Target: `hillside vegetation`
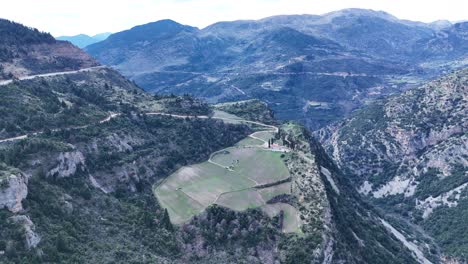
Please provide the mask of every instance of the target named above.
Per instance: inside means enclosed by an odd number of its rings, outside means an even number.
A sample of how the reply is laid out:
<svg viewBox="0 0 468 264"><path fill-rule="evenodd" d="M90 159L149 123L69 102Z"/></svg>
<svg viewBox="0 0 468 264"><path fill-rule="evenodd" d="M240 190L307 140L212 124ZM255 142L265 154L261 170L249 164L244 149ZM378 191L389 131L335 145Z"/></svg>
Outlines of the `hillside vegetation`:
<svg viewBox="0 0 468 264"><path fill-rule="evenodd" d="M17 42L6 47L15 54L13 60L0 60L9 80L0 81L0 112L3 116L0 122L0 263L8 263L283 263L426 263L439 260L438 248L429 241L414 237L406 226L377 211L360 197L349 180L356 176L353 171L340 169L303 126L290 122L277 123L267 105L279 103L267 98L263 101L247 100L212 106L189 95L151 95L111 69L96 64L90 57L69 43L48 41L34 44ZM295 61L307 60L303 67L308 71L317 66L315 58L325 61L348 54L350 50L329 39L315 37L297 30L275 28L254 39L259 43L246 49L245 61L256 61L255 53L276 42L275 54L301 55L304 51L313 51L319 57L298 57ZM199 34L200 30L165 20L109 37L118 46L134 41L128 48L140 48L142 41L162 54L168 46L154 44L177 36ZM197 42L204 47L200 57L183 57L192 61L207 60L205 66L189 62L192 71L213 67L219 58L216 47L217 41L233 43L221 37L210 37L214 42ZM319 77L316 81L327 79L373 84L374 76L335 73ZM441 230L447 226L435 218L428 218L426 230L442 241L450 242ZM8 24L9 35L24 34L47 38L47 34L16 24ZM290 69L276 69L277 65L290 59L265 55L267 64L283 77L291 74ZM337 106L325 100L306 98L308 108L329 109ZM383 68L368 67L365 74L400 72L399 68L385 62ZM265 87L286 102L290 104L291 95ZM167 43L172 48L181 47L194 39L190 38ZM368 65L353 51L352 65ZM453 222L463 221L463 216L451 211L442 213L455 216ZM319 90L296 92L301 98L310 92L321 94ZM450 251L455 255L464 250L462 245ZM188 72L182 67L172 64L170 69ZM434 188L432 180L424 183L425 188ZM206 76L208 83L216 82L213 76ZM239 93L243 90L234 84L231 88ZM224 81L239 74L223 75ZM288 85L288 89L296 87L294 79ZM254 70L263 70L260 65L251 65ZM446 200L451 203L456 190ZM118 52L123 59L130 53ZM214 25L210 30L213 34L218 31ZM147 38L154 40L153 44L145 42ZM234 59L225 55L226 62ZM155 25L163 30L152 30Z"/></svg>
<svg viewBox="0 0 468 264"><path fill-rule="evenodd" d="M27 27L17 23L0 18L0 80L6 80L34 74L76 70L99 65L93 58L78 48L67 42L57 41L48 33L40 32L34 28Z"/></svg>
<svg viewBox="0 0 468 264"><path fill-rule="evenodd" d="M468 164L467 133L467 119L468 69L454 72L420 87L365 107L344 121L316 133L322 140L329 154L333 156L340 166L351 175L355 187L363 194L371 197L387 211L393 211L409 219L425 228L441 247L443 253L466 261L466 224L461 219L466 215L465 208L468 180L467 170ZM452 228L446 228L449 223Z"/></svg>
<svg viewBox="0 0 468 264"><path fill-rule="evenodd" d="M262 209L243 203L243 195L220 200L219 205L210 206L180 226L171 224L171 212L160 206L152 194L152 186L185 166L208 160L213 152L232 146L259 127L253 123L251 129L238 120L218 120L219 113L215 111L213 118L205 118L212 113L210 108L188 97L155 97L146 94L111 71L103 69L97 71L36 79L32 81L51 89L52 95L63 87L55 84L68 78L70 87L80 84L88 86L87 90L107 96L103 104L88 102L83 107L109 110L104 105L121 114L102 122L92 120L87 126L70 128L55 127L41 134L31 134L25 139L0 143L0 158L2 173L1 201L13 201L2 206L8 208L1 211L0 250L5 252L2 258L5 263L26 262L30 263L53 262L68 263L85 262L106 263L110 262L123 263L134 262L217 263L221 261L260 263L307 263L312 259L334 258L346 260L350 263L368 262L374 257L384 255L395 263L413 261L410 253L391 237L375 218L368 219L376 226L373 231L383 235L379 243L395 252L391 255L377 248L358 255L351 254L347 247L356 242L342 237L336 227L343 224L330 219L330 215L339 217L342 207L329 207L328 192L334 192L323 179L316 161L322 154L312 155L305 130L291 124L281 127L279 141L295 149L294 154L258 160L243 169L243 173L254 176L264 185L257 193L271 201ZM292 177L290 187L282 188L280 183L270 186L269 178L256 173L256 166L270 166L273 159ZM239 164L248 163L241 152L239 158L225 156L211 157L215 162L230 166L233 158L241 160ZM356 221L355 233L364 240L373 237ZM150 111L165 113L175 104L181 107L175 116L154 114ZM61 90L60 94L71 100L78 95L71 90L66 92ZM15 86L28 88L31 80L15 82ZM269 138L265 133L253 133L260 138ZM204 188L192 194L204 195ZM42 101L39 92L35 100ZM11 195L22 198L10 200ZM47 92L43 100L50 100ZM110 90L115 97L105 94ZM182 112L192 117L183 117Z"/></svg>

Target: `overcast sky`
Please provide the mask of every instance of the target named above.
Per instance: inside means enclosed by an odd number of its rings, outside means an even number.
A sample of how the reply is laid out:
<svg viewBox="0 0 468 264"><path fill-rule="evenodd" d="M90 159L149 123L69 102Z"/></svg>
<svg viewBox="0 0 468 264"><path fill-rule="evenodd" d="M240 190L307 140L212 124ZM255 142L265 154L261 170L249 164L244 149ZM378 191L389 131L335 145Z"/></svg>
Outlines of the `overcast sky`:
<svg viewBox="0 0 468 264"><path fill-rule="evenodd" d="M116 32L130 28L137 25L168 18L181 23L202 28L217 21L227 21L241 19L257 19L274 15L285 14L320 14L346 8L362 8L387 11L399 18L427 22L443 19L454 21L468 20L468 1L464 0L2 0L0 11L0 17L12 20L50 32L55 36L64 35L74 35L83 33L91 35L104 32Z"/></svg>

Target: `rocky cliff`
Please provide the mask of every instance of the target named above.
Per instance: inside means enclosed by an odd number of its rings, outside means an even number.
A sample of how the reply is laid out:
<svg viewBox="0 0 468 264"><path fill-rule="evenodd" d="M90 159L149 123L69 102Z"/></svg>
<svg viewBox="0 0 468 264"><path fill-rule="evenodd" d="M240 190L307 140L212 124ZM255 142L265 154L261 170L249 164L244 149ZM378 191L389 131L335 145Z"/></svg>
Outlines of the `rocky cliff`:
<svg viewBox="0 0 468 264"><path fill-rule="evenodd" d="M22 200L26 198L28 191L27 189L28 177L23 173L19 170L5 165L6 164L0 164L1 171L0 174L0 208L6 208L11 211L16 213L23 210Z"/></svg>
<svg viewBox="0 0 468 264"><path fill-rule="evenodd" d="M462 218L465 213L468 159L467 116L468 70L464 69L450 74L420 87L370 105L355 113L348 119L316 133L328 151L342 168L353 176L352 181L361 194L373 197L377 203L392 211L397 212L417 223L425 226L447 252L463 259L466 245L458 243L456 238L448 239L447 234L453 231L442 230L434 225ZM464 223L452 223L459 228L467 228ZM454 235L457 239L466 236L466 232Z"/></svg>

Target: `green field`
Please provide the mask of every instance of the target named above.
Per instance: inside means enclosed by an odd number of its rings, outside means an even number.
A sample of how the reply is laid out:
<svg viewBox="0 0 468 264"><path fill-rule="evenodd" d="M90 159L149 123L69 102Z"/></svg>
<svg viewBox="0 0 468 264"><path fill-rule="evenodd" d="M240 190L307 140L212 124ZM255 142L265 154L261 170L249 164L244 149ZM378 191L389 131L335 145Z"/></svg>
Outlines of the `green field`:
<svg viewBox="0 0 468 264"><path fill-rule="evenodd" d="M222 111L216 110L214 110L213 118L224 119L224 122L235 124L240 124L243 119L234 115Z"/></svg>
<svg viewBox="0 0 468 264"><path fill-rule="evenodd" d="M187 196L186 194L181 191L171 189L167 186L163 185L158 187L156 193L155 191L156 196L160 203L162 207L167 208L169 214L172 222L177 224L182 223L190 219L195 215L199 214L203 211L205 207L196 201Z"/></svg>
<svg viewBox="0 0 468 264"><path fill-rule="evenodd" d="M264 144L264 142L260 140L249 137L247 137L239 142L234 146L238 147L253 146L260 146Z"/></svg>
<svg viewBox="0 0 468 264"><path fill-rule="evenodd" d="M265 148L263 140L248 137L231 147L213 153L208 161L193 165L183 167L171 175L154 188L155 195L162 207L167 208L171 221L175 224L181 224L189 221L192 217L201 213L210 205L217 204L238 211L242 211L252 208L267 207L271 215L275 208L265 203L277 195L290 194L291 186L290 182L274 185L291 177L284 161L284 153ZM255 136L262 139L268 139L273 136L270 132L255 132ZM290 222L293 214L289 207L285 219ZM228 113L216 112L226 118L232 118ZM273 184L273 186L262 188L263 185ZM292 230L291 226L284 230Z"/></svg>
<svg viewBox="0 0 468 264"><path fill-rule="evenodd" d="M215 165L208 162L184 167L179 170L166 179L167 180L160 185L155 189L156 196L159 200L168 207L192 208L196 213L191 215L187 218L184 214L177 218L188 220L194 215L202 211L190 201L185 199L174 199L172 192L182 192L188 197L197 202L198 205L202 205L203 209L214 203L219 196L223 193L254 187L256 183L245 177L241 177L234 172ZM178 210L172 210L175 212Z"/></svg>
<svg viewBox="0 0 468 264"><path fill-rule="evenodd" d="M271 183L286 179L290 176L287 168L282 160L280 152L275 152L259 148L239 147L234 147L232 148L228 148L213 155L211 159L212 161L227 167L232 166L233 170L242 177L246 177L260 185Z"/></svg>
<svg viewBox="0 0 468 264"><path fill-rule="evenodd" d="M216 204L230 208L237 211L243 211L250 208L256 208L265 205L265 201L263 200L261 195L254 189L248 189L246 190L222 194L217 201Z"/></svg>
<svg viewBox="0 0 468 264"><path fill-rule="evenodd" d="M280 153L257 147L231 147L213 154L211 159L215 164L208 162L183 167L171 175L154 190L156 196L163 207L167 208L172 222L176 224L181 224L191 219L195 215L199 214L207 207L215 203L240 211L250 208L260 207L265 204L264 196L268 199L280 194L289 193L290 187L289 182L263 189L256 189L255 186L273 183L289 178L289 173Z"/></svg>

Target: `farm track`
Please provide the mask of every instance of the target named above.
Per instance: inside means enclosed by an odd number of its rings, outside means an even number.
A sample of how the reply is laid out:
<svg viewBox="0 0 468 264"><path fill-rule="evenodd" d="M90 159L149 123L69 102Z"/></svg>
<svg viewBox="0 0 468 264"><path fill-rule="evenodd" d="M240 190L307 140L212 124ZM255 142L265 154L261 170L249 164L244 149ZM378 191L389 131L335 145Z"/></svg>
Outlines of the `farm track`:
<svg viewBox="0 0 468 264"><path fill-rule="evenodd" d="M265 145L269 142L261 138L255 136L256 133L265 132L276 133L280 130L278 127L254 121L242 120L230 118L216 117L210 117L205 115L197 116L184 115L164 113L158 112L152 112L150 113L146 113L146 115L153 115L168 116L176 118L192 118L209 119L209 118L227 121L251 124L260 126L266 128L263 130L256 131L247 136L258 140L264 143L261 145L250 145L235 147L238 148L256 148L267 151L276 151L269 148ZM254 186L237 190L220 193L213 202L215 205L221 197L228 194L251 190L256 190L263 189L275 186L289 181L292 179L289 177L286 179L282 179L273 183L265 184L260 184L255 180L249 177L246 177L256 185ZM228 147L211 153L209 158L207 162L214 165L230 171L234 171L233 167L223 165L212 160L215 155L222 153L233 147ZM182 193L199 204L202 204L196 200L182 190L174 190L172 191L177 191ZM155 189L165 183L167 178L154 186L154 190ZM260 194L263 204L266 204L266 202Z"/></svg>

